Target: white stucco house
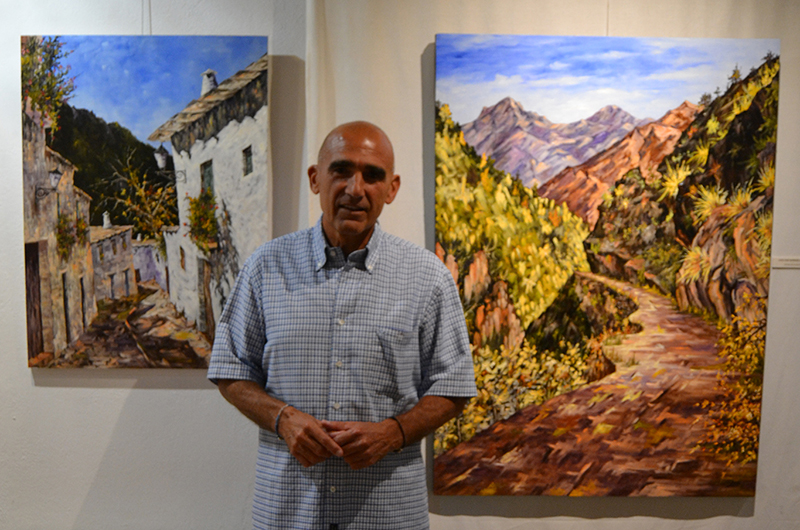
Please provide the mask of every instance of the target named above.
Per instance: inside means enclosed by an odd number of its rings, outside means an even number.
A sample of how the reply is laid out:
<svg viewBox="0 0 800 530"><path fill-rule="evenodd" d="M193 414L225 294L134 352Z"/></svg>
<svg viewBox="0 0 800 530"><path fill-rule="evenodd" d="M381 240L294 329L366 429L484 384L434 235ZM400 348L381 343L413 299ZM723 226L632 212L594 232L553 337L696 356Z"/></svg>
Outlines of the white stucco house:
<svg viewBox="0 0 800 530"><path fill-rule="evenodd" d="M271 238L271 158L269 144L269 61L266 54L217 86L214 71L208 70L203 73L201 96L153 132L148 139L152 141L170 142L174 161L179 212L179 226L165 229L170 299L187 318L196 322L198 329L213 338L215 326L242 262L260 245ZM215 197L219 234L207 249L199 248L191 238L190 198L196 198L206 189Z"/></svg>

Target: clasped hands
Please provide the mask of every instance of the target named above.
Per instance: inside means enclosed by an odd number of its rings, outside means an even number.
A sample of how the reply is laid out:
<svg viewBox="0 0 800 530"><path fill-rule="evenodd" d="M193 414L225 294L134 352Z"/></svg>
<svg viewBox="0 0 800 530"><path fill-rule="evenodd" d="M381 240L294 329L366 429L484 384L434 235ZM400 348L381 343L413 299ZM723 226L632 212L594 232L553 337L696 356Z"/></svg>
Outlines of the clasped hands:
<svg viewBox="0 0 800 530"><path fill-rule="evenodd" d="M285 441L291 454L305 467L313 466L332 456L342 457L353 470L366 468L376 463L391 451L399 449L403 446L403 434L398 423L390 418L381 422L343 422L320 420L289 406L281 415L278 426L278 433Z"/></svg>

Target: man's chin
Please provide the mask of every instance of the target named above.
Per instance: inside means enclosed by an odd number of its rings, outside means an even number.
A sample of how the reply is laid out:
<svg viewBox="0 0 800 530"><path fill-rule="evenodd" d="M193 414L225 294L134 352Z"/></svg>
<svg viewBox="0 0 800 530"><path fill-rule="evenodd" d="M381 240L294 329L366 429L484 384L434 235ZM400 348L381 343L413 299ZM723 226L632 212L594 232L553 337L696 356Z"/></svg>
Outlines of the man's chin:
<svg viewBox="0 0 800 530"><path fill-rule="evenodd" d="M335 227L338 233L344 236L357 236L370 232L374 224L369 224L368 220L364 219L359 220L355 219L339 219Z"/></svg>

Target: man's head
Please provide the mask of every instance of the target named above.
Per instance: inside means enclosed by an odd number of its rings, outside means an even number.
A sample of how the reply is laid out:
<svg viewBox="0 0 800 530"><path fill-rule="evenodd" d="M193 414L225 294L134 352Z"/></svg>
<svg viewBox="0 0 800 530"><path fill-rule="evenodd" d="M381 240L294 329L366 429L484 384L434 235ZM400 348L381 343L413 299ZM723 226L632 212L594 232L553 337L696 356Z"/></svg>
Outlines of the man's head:
<svg viewBox="0 0 800 530"><path fill-rule="evenodd" d="M310 166L308 172L312 192L319 195L323 213L322 224L326 235L333 246L341 246L347 254L366 245L384 205L393 202L400 185L400 177L394 173L394 156L391 142L381 129L368 122L358 121L343 124L332 130L325 139L319 152L317 164Z"/></svg>

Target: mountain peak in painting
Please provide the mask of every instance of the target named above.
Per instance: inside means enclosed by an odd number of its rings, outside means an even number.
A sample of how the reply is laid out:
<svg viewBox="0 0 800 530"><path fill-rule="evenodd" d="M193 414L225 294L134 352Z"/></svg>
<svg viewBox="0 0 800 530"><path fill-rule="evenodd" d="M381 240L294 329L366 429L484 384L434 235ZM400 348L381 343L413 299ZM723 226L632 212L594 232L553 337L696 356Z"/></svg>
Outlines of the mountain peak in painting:
<svg viewBox="0 0 800 530"><path fill-rule="evenodd" d="M557 124L534 112L525 110L522 105L511 97L507 97L490 107L484 107L477 119L463 126L465 140L479 152L495 159L497 167L517 176L526 185L543 184L566 167L580 164L607 148L630 132L634 127L643 123L616 105L605 106L588 118L567 124Z"/></svg>

